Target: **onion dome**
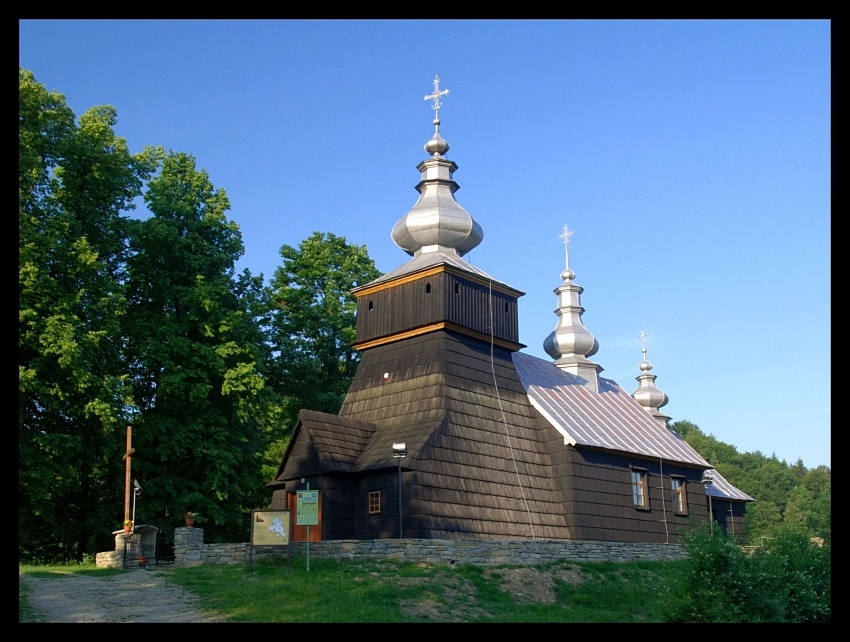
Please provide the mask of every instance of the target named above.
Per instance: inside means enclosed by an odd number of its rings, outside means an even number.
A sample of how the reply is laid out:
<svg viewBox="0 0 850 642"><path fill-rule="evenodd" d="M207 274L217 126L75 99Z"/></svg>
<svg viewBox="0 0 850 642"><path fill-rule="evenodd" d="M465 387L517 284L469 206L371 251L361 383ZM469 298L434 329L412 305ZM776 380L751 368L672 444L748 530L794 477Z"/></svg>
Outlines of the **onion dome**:
<svg viewBox="0 0 850 642"><path fill-rule="evenodd" d="M415 257L426 252L439 252L463 256L483 241L483 229L455 199L454 194L459 187L452 177L458 166L444 157L450 146L439 134L439 110L441 106L440 97L449 94L449 89L439 90L439 76L434 79L434 93L425 96L425 100L433 100L435 133L423 148L431 156L417 166L421 173L421 179L416 188L420 195L418 201L406 215L397 221L392 231L392 240L410 255Z"/></svg>
<svg viewBox="0 0 850 642"><path fill-rule="evenodd" d="M560 274L564 282L553 291L558 295L558 307L555 311L559 318L555 329L548 335L543 344L544 350L555 359L554 364L565 371L585 379L593 390L597 389L597 375L603 368L586 358L596 354L599 348L597 340L583 325L581 318L584 310L580 303L580 298L583 288L573 282L575 274L569 267L568 244L574 232L565 225L561 236L566 246L566 269Z"/></svg>
<svg viewBox="0 0 850 642"><path fill-rule="evenodd" d="M659 409L667 404L669 400L666 394L655 385L656 376L650 373L653 367L646 357L646 349L645 340L647 336L645 332L641 332L639 336L643 343L642 349L643 359L639 366L642 374L635 378L639 383L638 388L632 393L632 397L654 417L658 420L666 427L670 417L662 413Z"/></svg>

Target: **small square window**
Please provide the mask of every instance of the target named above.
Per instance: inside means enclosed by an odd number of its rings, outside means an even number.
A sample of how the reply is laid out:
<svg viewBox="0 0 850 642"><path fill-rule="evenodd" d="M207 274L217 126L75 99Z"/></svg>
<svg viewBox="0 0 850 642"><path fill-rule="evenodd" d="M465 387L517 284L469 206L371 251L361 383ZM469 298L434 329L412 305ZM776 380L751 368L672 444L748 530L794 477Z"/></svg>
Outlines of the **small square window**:
<svg viewBox="0 0 850 642"><path fill-rule="evenodd" d="M687 503L685 479L680 477L671 477L670 480L673 499L673 508L675 513L682 514L687 514Z"/></svg>
<svg viewBox="0 0 850 642"><path fill-rule="evenodd" d="M632 469L631 472L631 479L633 498L633 503L636 508L648 509L648 498L647 487L646 470Z"/></svg>
<svg viewBox="0 0 850 642"><path fill-rule="evenodd" d="M381 512L381 491L370 491L368 498L368 510L369 514L377 514Z"/></svg>

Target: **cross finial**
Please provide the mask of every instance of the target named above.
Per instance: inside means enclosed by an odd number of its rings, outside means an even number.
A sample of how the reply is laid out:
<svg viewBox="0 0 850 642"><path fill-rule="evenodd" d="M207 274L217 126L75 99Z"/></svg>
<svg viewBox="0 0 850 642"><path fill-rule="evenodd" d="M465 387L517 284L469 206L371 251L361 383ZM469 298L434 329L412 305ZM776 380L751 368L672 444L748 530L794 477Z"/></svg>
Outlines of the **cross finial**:
<svg viewBox="0 0 850 642"><path fill-rule="evenodd" d="M639 334L638 337L642 342L642 351L645 356L646 350L646 344L645 346L647 336L646 332L642 330Z"/></svg>
<svg viewBox="0 0 850 642"><path fill-rule="evenodd" d="M569 263L568 246L570 239L574 234L574 231L568 228L567 224L564 224L562 233L558 237L563 240L565 245L565 260L566 268L569 268Z"/></svg>
<svg viewBox="0 0 850 642"><path fill-rule="evenodd" d="M449 89L440 90L439 87L440 80L438 75L435 75L435 78L433 82L434 86L434 93L424 96L424 100L429 100L433 99L434 103L432 107L437 113L438 118L438 112L442 105L441 101L439 100L440 96L449 95Z"/></svg>

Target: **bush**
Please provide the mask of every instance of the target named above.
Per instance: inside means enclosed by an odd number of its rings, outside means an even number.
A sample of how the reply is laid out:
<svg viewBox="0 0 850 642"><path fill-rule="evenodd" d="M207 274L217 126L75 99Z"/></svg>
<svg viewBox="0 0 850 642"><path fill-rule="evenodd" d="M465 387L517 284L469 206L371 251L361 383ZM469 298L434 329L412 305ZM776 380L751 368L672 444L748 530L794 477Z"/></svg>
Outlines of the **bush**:
<svg viewBox="0 0 850 642"><path fill-rule="evenodd" d="M758 547L742 548L719 527L712 533L706 528L694 530L683 541L688 557L680 566L672 585L665 590L670 606L666 619L676 622L829 622L831 618L831 551L829 543L814 542L805 532L786 526Z"/></svg>

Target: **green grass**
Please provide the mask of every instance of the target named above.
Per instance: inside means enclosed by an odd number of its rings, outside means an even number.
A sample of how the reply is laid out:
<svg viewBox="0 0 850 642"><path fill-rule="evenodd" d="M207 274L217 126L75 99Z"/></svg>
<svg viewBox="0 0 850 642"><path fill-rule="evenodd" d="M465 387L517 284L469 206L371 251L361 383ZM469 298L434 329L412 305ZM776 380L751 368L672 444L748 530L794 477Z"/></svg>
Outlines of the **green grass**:
<svg viewBox="0 0 850 642"><path fill-rule="evenodd" d="M494 567L434 565L392 561L311 559L309 571L304 558L293 557L289 565L285 559L265 561L253 564L211 565L171 569L164 573L166 580L178 584L200 597L205 608L225 615L231 622L370 623L488 622L662 622L665 605L660 588L679 562L585 563L556 562L534 566L504 566ZM47 567L21 566L21 572L48 577L70 572L100 574L118 573L126 571L88 567ZM20 596L20 622L35 621L22 586ZM534 596L542 587L545 594Z"/></svg>

